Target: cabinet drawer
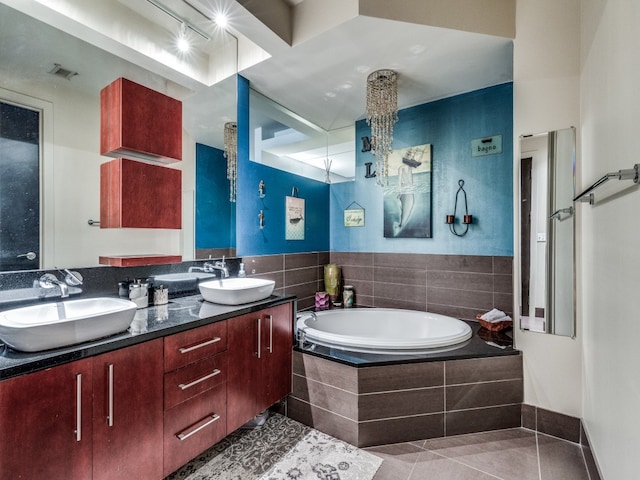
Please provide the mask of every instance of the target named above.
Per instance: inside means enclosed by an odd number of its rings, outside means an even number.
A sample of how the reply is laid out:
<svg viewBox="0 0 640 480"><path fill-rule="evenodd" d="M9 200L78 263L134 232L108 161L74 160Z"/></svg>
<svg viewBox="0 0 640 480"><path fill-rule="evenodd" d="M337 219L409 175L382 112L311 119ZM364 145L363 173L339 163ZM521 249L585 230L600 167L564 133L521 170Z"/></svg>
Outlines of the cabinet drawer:
<svg viewBox="0 0 640 480"><path fill-rule="evenodd" d="M222 321L176 334L165 338L164 345L165 367L165 372L171 371L210 356L215 355L227 349L227 321Z"/></svg>
<svg viewBox="0 0 640 480"><path fill-rule="evenodd" d="M226 436L226 384L222 383L213 389L196 396L191 399L165 411L164 428L164 476L168 475L219 441Z"/></svg>
<svg viewBox="0 0 640 480"><path fill-rule="evenodd" d="M209 357L181 368L165 374L164 381L164 408L167 410L193 397L222 383L226 382L227 378L227 353L224 352L213 357Z"/></svg>

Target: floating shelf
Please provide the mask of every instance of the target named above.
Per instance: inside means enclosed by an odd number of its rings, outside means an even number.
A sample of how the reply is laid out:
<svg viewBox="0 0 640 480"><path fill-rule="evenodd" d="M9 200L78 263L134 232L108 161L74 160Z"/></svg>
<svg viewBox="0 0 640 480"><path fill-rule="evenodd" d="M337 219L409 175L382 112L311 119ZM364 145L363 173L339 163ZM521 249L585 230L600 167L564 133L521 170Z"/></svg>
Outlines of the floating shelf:
<svg viewBox="0 0 640 480"><path fill-rule="evenodd" d="M137 266L152 265L174 263L179 263L183 260L181 255L153 254L141 254L139 255L123 255L99 256L99 264L104 265L120 267Z"/></svg>

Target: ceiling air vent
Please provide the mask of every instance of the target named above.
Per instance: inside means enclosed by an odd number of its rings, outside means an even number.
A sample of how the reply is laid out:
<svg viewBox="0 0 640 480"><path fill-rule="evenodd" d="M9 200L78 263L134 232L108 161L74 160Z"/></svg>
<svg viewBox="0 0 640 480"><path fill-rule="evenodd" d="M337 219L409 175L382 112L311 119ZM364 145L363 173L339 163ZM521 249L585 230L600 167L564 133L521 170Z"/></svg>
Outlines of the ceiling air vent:
<svg viewBox="0 0 640 480"><path fill-rule="evenodd" d="M67 69L63 67L59 64L55 63L53 69L48 72L49 73L53 75L57 76L70 80L73 76L78 75L78 73Z"/></svg>

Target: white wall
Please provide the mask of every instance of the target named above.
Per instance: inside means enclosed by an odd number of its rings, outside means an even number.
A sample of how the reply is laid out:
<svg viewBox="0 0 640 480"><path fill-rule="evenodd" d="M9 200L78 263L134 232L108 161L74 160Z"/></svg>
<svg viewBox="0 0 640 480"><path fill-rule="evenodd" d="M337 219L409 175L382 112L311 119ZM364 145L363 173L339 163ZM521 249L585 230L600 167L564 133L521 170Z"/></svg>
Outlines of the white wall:
<svg viewBox="0 0 640 480"><path fill-rule="evenodd" d="M640 478L640 438L637 433L640 422L640 297L638 293L640 269L640 214L640 192L630 181L620 182L614 180L596 192L597 201L626 189L624 194L614 196L593 206L581 205L582 271L582 294L579 298L583 311L584 393L583 415L585 423L604 478L608 480ZM629 168L639 161L637 143L640 120L640 63L637 58L640 47L640 3L636 0L582 0L582 46L581 107L582 141L582 174L578 184L586 187L607 172Z"/></svg>
<svg viewBox="0 0 640 480"><path fill-rule="evenodd" d="M87 224L88 219L99 220L100 212L100 164L111 159L99 155L99 123L99 91L93 95L78 92L68 80L54 79L46 85L26 82L16 82L4 77L1 83L6 89L0 89L0 98L26 98L26 103L31 103L27 97L33 97L37 107L43 99L50 107L49 111L52 116L52 148L45 150L44 169L46 191L43 212L46 228L46 247L43 252L44 268L97 266L99 255L166 254L183 254L183 246L193 256L193 221L190 222L191 230L125 229L101 229ZM171 167L183 169L183 191L192 193L195 187L195 144L185 133L183 139L183 161ZM15 91L22 96L10 95Z"/></svg>
<svg viewBox="0 0 640 480"><path fill-rule="evenodd" d="M580 115L579 104L579 34L580 0L518 0L516 8L516 37L514 44L514 146L519 145L519 136L579 126ZM578 417L582 417L582 325L578 319L577 339L515 330L515 344L524 354L524 403ZM514 211L519 212L518 196L519 182L519 152L516 147L514 158ZM515 217L515 238L518 238L519 218ZM519 244L515 242L515 258L519 258ZM515 272L518 279L518 262L514 262ZM519 295L519 287L516 282L514 292Z"/></svg>

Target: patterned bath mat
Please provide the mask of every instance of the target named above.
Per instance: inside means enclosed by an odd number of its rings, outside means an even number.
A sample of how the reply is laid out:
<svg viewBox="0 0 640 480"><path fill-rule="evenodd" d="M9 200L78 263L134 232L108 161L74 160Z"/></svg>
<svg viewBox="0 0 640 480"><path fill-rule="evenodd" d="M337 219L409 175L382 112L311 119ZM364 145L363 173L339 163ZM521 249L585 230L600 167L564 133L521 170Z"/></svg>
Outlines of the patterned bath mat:
<svg viewBox="0 0 640 480"><path fill-rule="evenodd" d="M238 430L168 477L167 480L371 480L382 463L380 458L281 415L272 414L262 426L251 430Z"/></svg>

